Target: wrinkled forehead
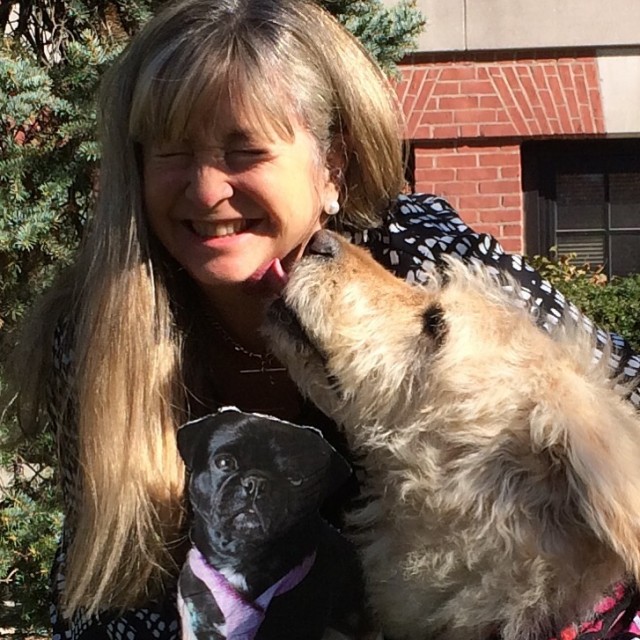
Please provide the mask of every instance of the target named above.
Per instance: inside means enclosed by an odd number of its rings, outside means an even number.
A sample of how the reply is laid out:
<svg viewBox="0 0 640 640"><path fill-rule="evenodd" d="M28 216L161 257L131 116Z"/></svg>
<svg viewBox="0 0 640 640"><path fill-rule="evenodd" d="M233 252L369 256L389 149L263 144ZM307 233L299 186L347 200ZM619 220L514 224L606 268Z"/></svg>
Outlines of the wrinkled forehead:
<svg viewBox="0 0 640 640"><path fill-rule="evenodd" d="M131 138L144 144L197 138L214 132L222 125L228 130L231 122L239 130L249 130L271 139L277 138L292 139L294 134L294 122L302 120L299 107L282 81L273 79L284 76L272 73L271 66L255 60L251 63L225 60L216 60L215 56L192 55L190 60L184 60L177 51L174 56L159 56L141 69L132 100L129 127Z"/></svg>

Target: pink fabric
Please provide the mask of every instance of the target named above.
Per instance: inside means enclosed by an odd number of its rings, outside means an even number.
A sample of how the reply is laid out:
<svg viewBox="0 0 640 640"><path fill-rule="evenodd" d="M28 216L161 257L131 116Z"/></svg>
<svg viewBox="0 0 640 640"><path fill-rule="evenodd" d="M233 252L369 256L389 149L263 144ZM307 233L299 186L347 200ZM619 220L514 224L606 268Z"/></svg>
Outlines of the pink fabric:
<svg viewBox="0 0 640 640"><path fill-rule="evenodd" d="M229 582L224 575L209 565L203 555L194 547L190 551L187 557L187 561L195 576L204 582L214 598L224 617L226 636L227 640L253 640L265 616L266 611L273 597L287 592L299 584L308 574L315 560L315 552L305 558L301 564L297 566L265 591L254 601L250 601Z"/></svg>
<svg viewBox="0 0 640 640"><path fill-rule="evenodd" d="M593 618L579 624L570 624L559 632L552 640L581 640L582 638L592 640L606 640L616 638L622 638L626 640L635 636L640 637L640 611L638 611L638 596L636 590L623 583L618 583L613 589L611 594L602 598L595 606Z"/></svg>

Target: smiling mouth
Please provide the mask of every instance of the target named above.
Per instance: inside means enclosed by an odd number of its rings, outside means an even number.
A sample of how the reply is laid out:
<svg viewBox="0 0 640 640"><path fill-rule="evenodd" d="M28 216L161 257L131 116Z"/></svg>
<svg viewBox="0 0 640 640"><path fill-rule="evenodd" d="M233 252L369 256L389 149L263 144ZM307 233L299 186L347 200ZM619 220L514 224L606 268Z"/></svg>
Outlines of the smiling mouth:
<svg viewBox="0 0 640 640"><path fill-rule="evenodd" d="M218 238L236 235L243 232L252 227L256 226L260 221L259 219L251 220L243 219L221 221L217 222L198 220L192 220L185 223L193 233L202 238Z"/></svg>

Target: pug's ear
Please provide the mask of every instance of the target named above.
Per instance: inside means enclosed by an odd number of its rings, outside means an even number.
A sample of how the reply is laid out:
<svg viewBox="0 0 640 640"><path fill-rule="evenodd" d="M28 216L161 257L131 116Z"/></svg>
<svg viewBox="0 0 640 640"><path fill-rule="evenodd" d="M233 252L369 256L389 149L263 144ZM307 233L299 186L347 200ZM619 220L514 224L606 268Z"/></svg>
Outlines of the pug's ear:
<svg viewBox="0 0 640 640"><path fill-rule="evenodd" d="M272 418L267 423L278 430L285 438L282 443L287 446L283 451L288 460L289 466L302 476L306 477L313 488L313 494L318 501L318 506L327 497L345 483L350 476L352 471L350 465L341 454L336 451L323 435L321 431L311 426L303 426L280 421Z"/></svg>
<svg viewBox="0 0 640 640"><path fill-rule="evenodd" d="M196 453L202 449L205 444L205 438L208 438L211 431L214 416L209 415L199 419L188 422L179 428L177 432L177 442L179 452L186 466L190 471L193 467Z"/></svg>
<svg viewBox="0 0 640 640"><path fill-rule="evenodd" d="M229 406L223 407L217 412L186 423L178 429L177 438L178 450L184 462L188 469L193 469L195 458L199 451L207 451L207 442L213 432L219 427L224 424L231 424L240 422L246 414L239 411L236 407Z"/></svg>

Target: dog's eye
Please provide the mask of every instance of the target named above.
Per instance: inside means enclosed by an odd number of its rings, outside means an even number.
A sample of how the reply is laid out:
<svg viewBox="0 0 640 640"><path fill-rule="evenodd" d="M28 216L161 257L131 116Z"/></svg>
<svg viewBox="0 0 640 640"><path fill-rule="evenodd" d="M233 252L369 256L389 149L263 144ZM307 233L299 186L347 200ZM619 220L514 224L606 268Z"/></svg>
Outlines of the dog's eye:
<svg viewBox="0 0 640 640"><path fill-rule="evenodd" d="M295 487L299 487L303 484L304 478L301 476L292 476L294 477L289 477L288 480L291 485Z"/></svg>
<svg viewBox="0 0 640 640"><path fill-rule="evenodd" d="M236 459L232 455L228 454L219 454L214 457L213 461L216 468L222 471L226 472L235 471L238 467Z"/></svg>

